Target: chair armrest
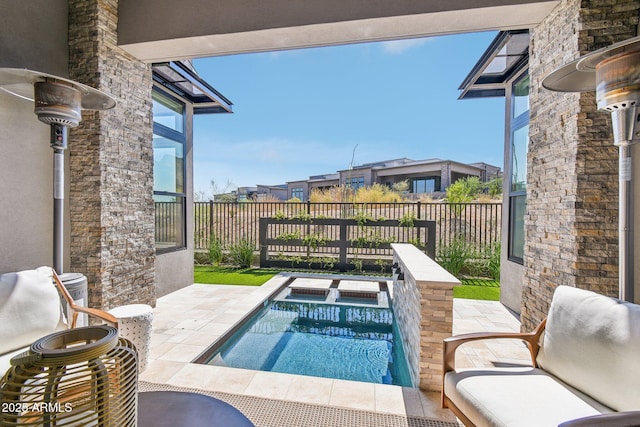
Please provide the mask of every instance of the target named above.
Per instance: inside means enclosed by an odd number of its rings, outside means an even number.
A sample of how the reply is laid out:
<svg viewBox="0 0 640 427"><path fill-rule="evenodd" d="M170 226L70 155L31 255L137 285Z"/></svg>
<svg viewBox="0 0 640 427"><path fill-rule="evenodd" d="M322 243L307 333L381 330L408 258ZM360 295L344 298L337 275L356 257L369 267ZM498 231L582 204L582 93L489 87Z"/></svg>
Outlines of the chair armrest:
<svg viewBox="0 0 640 427"><path fill-rule="evenodd" d="M627 412L622 412L610 413L599 415L581 418L562 423L557 427L631 427L640 425L640 411L631 411Z"/></svg>
<svg viewBox="0 0 640 427"><path fill-rule="evenodd" d="M543 332L546 322L546 318L532 333L510 333L506 332L500 333L482 332L457 335L446 338L443 341L444 348L443 353L443 377L446 372L455 370L455 353L457 348L464 343L475 341L493 339L519 339L525 341L531 355L533 366L536 366L536 358L540 346L539 344L540 336Z"/></svg>
<svg viewBox="0 0 640 427"><path fill-rule="evenodd" d="M72 297L62 283L58 275L54 269L52 269L52 274L54 281L59 293L62 295L73 313L70 327L75 328L77 323L78 313L84 313L102 320L111 324L117 328L118 326L118 321L116 317L111 314L101 310L87 307L84 307L76 305Z"/></svg>
<svg viewBox="0 0 640 427"><path fill-rule="evenodd" d="M77 322L77 318L79 313L85 313L89 315L97 318L111 324L113 326L118 328L118 319L110 313L97 309L86 307L79 306L75 306L75 308L72 308L74 312L73 314L73 318L71 327L74 328Z"/></svg>

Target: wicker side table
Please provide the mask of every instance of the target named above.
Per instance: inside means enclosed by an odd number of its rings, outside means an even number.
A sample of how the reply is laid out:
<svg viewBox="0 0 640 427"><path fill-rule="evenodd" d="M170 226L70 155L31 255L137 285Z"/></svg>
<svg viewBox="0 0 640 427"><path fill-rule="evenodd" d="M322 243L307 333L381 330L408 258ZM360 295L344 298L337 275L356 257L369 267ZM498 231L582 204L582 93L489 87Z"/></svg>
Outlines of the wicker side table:
<svg viewBox="0 0 640 427"><path fill-rule="evenodd" d="M151 336L153 316L153 310L151 306L144 304L131 304L114 308L108 312L118 319L118 328L120 336L129 340L135 345L138 355L138 359L139 372L143 372L147 365Z"/></svg>

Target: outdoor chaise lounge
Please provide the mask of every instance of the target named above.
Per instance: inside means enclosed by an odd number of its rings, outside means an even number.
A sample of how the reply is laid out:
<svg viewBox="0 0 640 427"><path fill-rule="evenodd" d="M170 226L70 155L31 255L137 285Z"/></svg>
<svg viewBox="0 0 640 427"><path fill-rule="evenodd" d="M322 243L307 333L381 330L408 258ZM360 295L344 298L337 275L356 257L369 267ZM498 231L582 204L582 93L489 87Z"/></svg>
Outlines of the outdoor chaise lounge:
<svg viewBox="0 0 640 427"><path fill-rule="evenodd" d="M53 269L49 267L41 267L34 270L28 270L0 275L0 376L9 369L12 357L26 350L36 340L51 333L76 326L77 317L79 313L87 313L117 327L117 319L112 315L101 310L77 306L60 281ZM70 322L66 322L59 295L63 296L70 308Z"/></svg>
<svg viewBox="0 0 640 427"><path fill-rule="evenodd" d="M53 269L49 267L42 267L37 269L10 273L0 274L0 378L11 368L11 358L27 350L33 342L52 333L75 327L79 313L85 313L117 327L118 319L111 314L100 310L77 306ZM188 425L203 425L253 426L250 420L230 404L208 396L192 393L162 391L141 393L138 397L138 426ZM65 319L59 294L63 297L70 309L70 322Z"/></svg>
<svg viewBox="0 0 640 427"><path fill-rule="evenodd" d="M533 333L480 333L460 335L444 339L444 354L442 403L452 411L467 426L626 426L640 426L640 306L572 287L560 286L555 291L547 318ZM534 367L500 366L490 369L455 370L455 349L463 343L484 339L499 339L516 338L524 340L530 351Z"/></svg>

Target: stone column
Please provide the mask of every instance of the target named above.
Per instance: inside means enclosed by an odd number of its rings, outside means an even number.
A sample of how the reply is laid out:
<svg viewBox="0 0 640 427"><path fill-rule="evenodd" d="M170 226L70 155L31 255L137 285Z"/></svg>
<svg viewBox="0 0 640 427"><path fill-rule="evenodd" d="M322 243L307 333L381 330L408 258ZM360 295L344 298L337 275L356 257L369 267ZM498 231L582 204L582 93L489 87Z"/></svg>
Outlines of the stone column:
<svg viewBox="0 0 640 427"><path fill-rule="evenodd" d="M441 166L441 191L445 192L447 188L452 184L451 179L451 169L450 164L451 163L447 162Z"/></svg>
<svg viewBox="0 0 640 427"><path fill-rule="evenodd" d="M529 65L531 81L530 106L530 137L528 158L527 207L525 218L524 284L521 315L524 330L530 330L545 317L555 286L565 285L588 289L614 297L618 295L617 250L618 180L617 149L613 144L609 113L597 111L594 93L560 93L548 91L541 86L542 79L551 71L584 54L636 35L640 5L637 0L611 1L562 0L549 17L532 31Z"/></svg>
<svg viewBox="0 0 640 427"><path fill-rule="evenodd" d="M460 286L460 281L417 248L410 244L391 244L394 253L393 262L398 265L393 277L393 305L397 324L402 336L404 350L413 382L423 390L434 391L442 391L443 340L453 334L453 286Z"/></svg>
<svg viewBox="0 0 640 427"><path fill-rule="evenodd" d="M79 126L71 130L69 139L71 244L70 253L71 270L86 274L89 284L89 306L107 309L126 303L143 303L155 305L155 279L154 272L155 250L154 228L151 75L150 66L135 59L117 47L118 0L69 0L69 72L71 78L102 90L116 98L117 106L114 110L83 113L83 119Z"/></svg>

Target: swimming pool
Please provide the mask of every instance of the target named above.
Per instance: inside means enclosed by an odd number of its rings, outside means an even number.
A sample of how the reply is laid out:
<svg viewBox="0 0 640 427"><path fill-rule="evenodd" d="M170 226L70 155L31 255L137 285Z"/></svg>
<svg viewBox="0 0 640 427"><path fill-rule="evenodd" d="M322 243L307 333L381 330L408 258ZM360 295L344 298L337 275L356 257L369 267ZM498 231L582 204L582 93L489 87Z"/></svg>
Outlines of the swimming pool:
<svg viewBox="0 0 640 427"><path fill-rule="evenodd" d="M381 307L374 301L357 298L332 299L331 304L325 302L330 298L321 298L316 295L296 296L293 300L289 297L266 302L264 307L225 341L205 363L212 365L341 379L407 386L412 386L398 331L395 326L392 309L388 305ZM322 299L321 303L313 299Z"/></svg>

